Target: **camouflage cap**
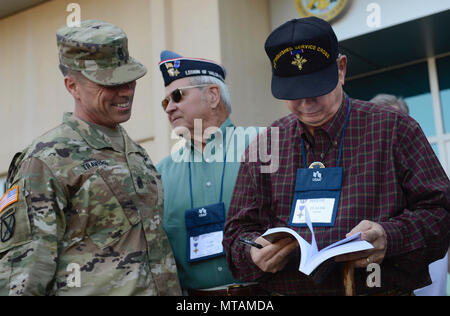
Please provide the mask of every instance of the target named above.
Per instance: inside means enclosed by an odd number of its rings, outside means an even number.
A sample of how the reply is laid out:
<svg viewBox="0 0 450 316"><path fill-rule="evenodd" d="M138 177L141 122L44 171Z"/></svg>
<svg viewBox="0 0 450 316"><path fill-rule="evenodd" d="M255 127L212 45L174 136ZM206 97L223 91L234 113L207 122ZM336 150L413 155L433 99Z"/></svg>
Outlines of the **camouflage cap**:
<svg viewBox="0 0 450 316"><path fill-rule="evenodd" d="M96 20L87 20L81 22L80 27L72 27L64 26L57 31L57 42L59 53L60 64L72 70L79 71L88 79L98 84L110 86L124 84L138 79L144 76L147 71L146 67L134 59L129 56L128 47L128 40L126 34L118 27L112 24Z"/></svg>

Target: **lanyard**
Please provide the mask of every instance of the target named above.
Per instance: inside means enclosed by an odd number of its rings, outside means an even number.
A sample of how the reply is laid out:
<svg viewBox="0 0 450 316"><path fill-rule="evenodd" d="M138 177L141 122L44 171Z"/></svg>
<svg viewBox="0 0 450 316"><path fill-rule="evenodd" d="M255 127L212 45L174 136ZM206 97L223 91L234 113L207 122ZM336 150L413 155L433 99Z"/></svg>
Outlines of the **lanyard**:
<svg viewBox="0 0 450 316"><path fill-rule="evenodd" d="M227 154L230 142L234 136L235 128L234 128L230 138L228 141L227 146L224 150L224 159L222 172L221 179L220 198L220 203L224 202L223 201L223 187L225 171ZM189 181L190 191L191 209L195 208L194 207L193 193L192 186L192 176L191 163L190 159L188 163L189 173Z"/></svg>
<svg viewBox="0 0 450 316"><path fill-rule="evenodd" d="M339 151L338 158L337 167L339 167L341 159L342 153L343 141L345 133L345 131L348 121L350 114L350 100L348 97L348 107L344 125L342 132L341 138ZM306 169L306 155L305 146L303 138L301 138L302 152L302 154L304 169Z"/></svg>

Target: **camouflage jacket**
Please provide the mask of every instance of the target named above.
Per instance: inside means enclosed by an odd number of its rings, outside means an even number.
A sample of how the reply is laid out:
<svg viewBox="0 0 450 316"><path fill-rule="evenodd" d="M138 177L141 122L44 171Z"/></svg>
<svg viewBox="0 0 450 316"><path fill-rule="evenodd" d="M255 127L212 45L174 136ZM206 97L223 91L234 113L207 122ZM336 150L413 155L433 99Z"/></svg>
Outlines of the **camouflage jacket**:
<svg viewBox="0 0 450 316"><path fill-rule="evenodd" d="M9 195L5 194L0 208L1 230L0 253L0 295L181 295L174 258L167 238L162 227L163 197L161 179L144 149L132 141L120 126L124 138L125 152L118 150L104 133L67 112L62 124L39 138L11 165L8 180Z"/></svg>

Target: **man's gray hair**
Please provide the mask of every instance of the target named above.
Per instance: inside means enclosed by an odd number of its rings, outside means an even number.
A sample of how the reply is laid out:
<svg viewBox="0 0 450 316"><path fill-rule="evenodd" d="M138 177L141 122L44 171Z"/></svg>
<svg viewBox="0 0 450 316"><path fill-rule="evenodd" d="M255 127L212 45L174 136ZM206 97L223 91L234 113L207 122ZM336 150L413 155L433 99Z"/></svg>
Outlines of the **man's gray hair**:
<svg viewBox="0 0 450 316"><path fill-rule="evenodd" d="M225 105L230 115L232 111L231 104L231 99L228 87L227 86L224 82L219 79L212 76L205 75L203 76L196 76L190 77L191 84L193 85L212 84L216 84L218 85L220 89L221 99L222 101Z"/></svg>
<svg viewBox="0 0 450 316"><path fill-rule="evenodd" d="M396 97L395 95L383 94L378 94L373 98L369 101L376 104L389 106L394 107L398 109L402 112L408 114L409 114L409 108L407 104L404 100L404 99L400 97Z"/></svg>
<svg viewBox="0 0 450 316"><path fill-rule="evenodd" d="M69 75L73 77L78 80L81 80L86 79L80 71L73 70L61 64L60 63L59 68L64 77L68 76Z"/></svg>

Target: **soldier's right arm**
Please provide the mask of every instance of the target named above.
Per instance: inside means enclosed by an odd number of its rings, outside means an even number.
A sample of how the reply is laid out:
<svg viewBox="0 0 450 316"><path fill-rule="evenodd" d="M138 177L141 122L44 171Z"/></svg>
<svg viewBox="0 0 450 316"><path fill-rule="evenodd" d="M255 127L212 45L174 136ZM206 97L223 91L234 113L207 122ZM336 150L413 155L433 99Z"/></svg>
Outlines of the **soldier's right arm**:
<svg viewBox="0 0 450 316"><path fill-rule="evenodd" d="M58 248L65 230L65 220L63 211L67 202L64 190L53 173L44 162L36 158L30 157L21 162L16 174L9 183L10 197L6 193L0 206L0 220L1 225L0 234L0 295L49 295L55 281L54 277L58 261Z"/></svg>

